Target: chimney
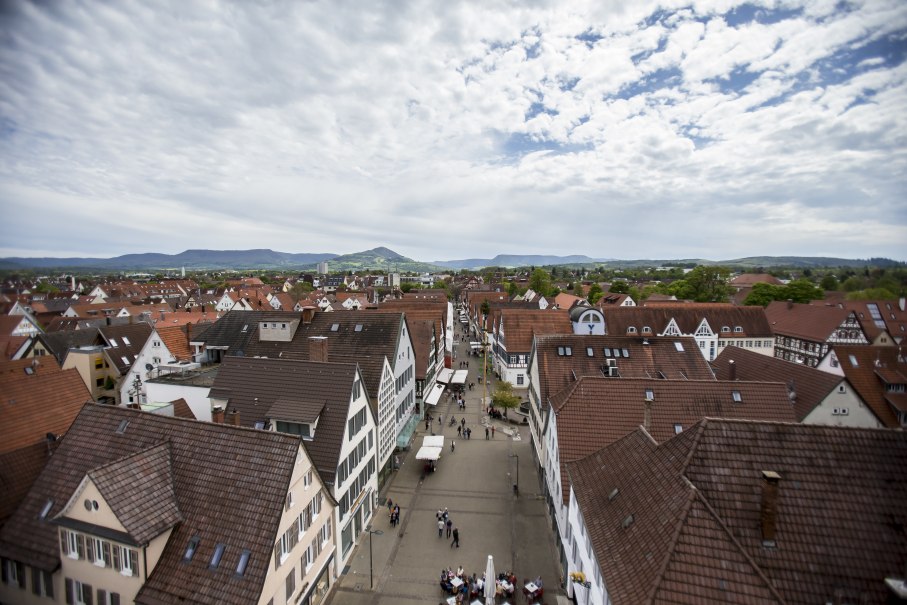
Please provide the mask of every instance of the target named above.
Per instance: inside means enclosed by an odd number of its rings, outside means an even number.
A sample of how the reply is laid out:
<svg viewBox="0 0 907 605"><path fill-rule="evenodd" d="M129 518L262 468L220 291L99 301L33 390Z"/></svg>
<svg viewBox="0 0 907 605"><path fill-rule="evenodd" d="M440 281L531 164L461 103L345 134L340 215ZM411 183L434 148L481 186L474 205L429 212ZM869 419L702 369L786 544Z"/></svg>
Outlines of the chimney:
<svg viewBox="0 0 907 605"><path fill-rule="evenodd" d="M187 322L186 327L186 331L187 345L191 352L192 346L191 344L192 340L192 324L191 322Z"/></svg>
<svg viewBox="0 0 907 605"><path fill-rule="evenodd" d="M649 432L651 425L651 409L652 401L647 398L644 402L644 420L643 425L646 431Z"/></svg>
<svg viewBox="0 0 907 605"><path fill-rule="evenodd" d="M304 308L302 311L302 324L311 324L316 310L315 308Z"/></svg>
<svg viewBox="0 0 907 605"><path fill-rule="evenodd" d="M212 423L223 424L224 422L224 408L220 406L214 406L212 409Z"/></svg>
<svg viewBox="0 0 907 605"><path fill-rule="evenodd" d="M907 307L907 297L900 297L899 300L899 307L901 311L905 311L905 307Z"/></svg>
<svg viewBox="0 0 907 605"><path fill-rule="evenodd" d="M311 361L328 362L328 338L323 336L315 336L309 338L309 360Z"/></svg>
<svg viewBox="0 0 907 605"><path fill-rule="evenodd" d="M729 374L728 381L737 381L736 365L734 360L729 360L728 370Z"/></svg>
<svg viewBox="0 0 907 605"><path fill-rule="evenodd" d="M778 496L780 475L773 471L767 471L763 470L762 476L761 521L761 527L763 546L772 547L776 545L775 539L776 535L778 511Z"/></svg>
<svg viewBox="0 0 907 605"><path fill-rule="evenodd" d="M228 424L235 426L240 426L240 411L234 409L229 412L228 418Z"/></svg>

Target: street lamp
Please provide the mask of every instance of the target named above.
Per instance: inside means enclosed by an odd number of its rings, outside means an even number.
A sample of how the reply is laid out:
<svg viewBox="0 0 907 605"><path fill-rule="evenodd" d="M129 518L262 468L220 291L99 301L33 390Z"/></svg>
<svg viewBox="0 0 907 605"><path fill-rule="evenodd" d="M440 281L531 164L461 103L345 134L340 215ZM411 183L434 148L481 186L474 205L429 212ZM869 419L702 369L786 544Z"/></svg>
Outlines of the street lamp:
<svg viewBox="0 0 907 605"><path fill-rule="evenodd" d="M369 549L370 571L370 589L374 588L373 587L373 577L372 554L372 535L383 535L383 530L373 530L367 525L366 530L369 534Z"/></svg>
<svg viewBox="0 0 907 605"><path fill-rule="evenodd" d="M508 456L516 459L516 465L515 482L513 488L515 493L518 493L519 473L519 458L518 454L512 453Z"/></svg>

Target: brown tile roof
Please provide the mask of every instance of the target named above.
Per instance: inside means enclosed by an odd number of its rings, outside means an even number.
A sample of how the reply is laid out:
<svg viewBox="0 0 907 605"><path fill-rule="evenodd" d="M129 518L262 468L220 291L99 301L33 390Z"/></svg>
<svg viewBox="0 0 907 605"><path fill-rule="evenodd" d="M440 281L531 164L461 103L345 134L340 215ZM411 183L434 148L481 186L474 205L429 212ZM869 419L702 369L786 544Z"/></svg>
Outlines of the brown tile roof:
<svg viewBox="0 0 907 605"><path fill-rule="evenodd" d="M107 346L105 352L121 376L127 374L150 336L153 328L148 324L141 322L137 323L115 326L106 326L99 329L99 333Z"/></svg>
<svg viewBox="0 0 907 605"><path fill-rule="evenodd" d="M242 426L254 426L256 422L273 420L305 421L316 410L321 411L313 440L305 442L313 462L326 483L333 485L344 435L353 386L357 371L355 364L315 362L291 359L236 357L225 357L212 387L211 397L228 400L227 413L238 409Z"/></svg>
<svg viewBox="0 0 907 605"><path fill-rule="evenodd" d="M64 330L42 334L38 337L52 353L60 364L62 364L69 349L83 346L100 344L101 342L97 327L80 330Z"/></svg>
<svg viewBox="0 0 907 605"><path fill-rule="evenodd" d="M28 359L0 362L0 424L3 428L3 437L0 441L0 452L8 452L44 441L48 432L58 435L65 433L83 405L92 398L76 369L62 370L52 357L46 356L38 359Z"/></svg>
<svg viewBox="0 0 907 605"><path fill-rule="evenodd" d="M172 475L169 443L162 443L91 470L87 474L128 534L138 544L144 544L183 520L177 504Z"/></svg>
<svg viewBox="0 0 907 605"><path fill-rule="evenodd" d="M556 416L557 442L561 466L562 493L565 503L569 495L568 478L562 467L565 463L579 459L619 439L645 423L646 399L651 392L649 432L657 442L666 441L675 435L677 424L683 432L705 417L712 417L795 422L796 418L784 384L775 383L638 379L614 379L594 377L582 377L551 398L552 408ZM735 392L739 394L740 401L735 401Z"/></svg>
<svg viewBox="0 0 907 605"><path fill-rule="evenodd" d="M847 318L853 312L839 307L790 303L783 301L773 301L765 308L765 313L775 334L800 338L814 342L827 342L837 329Z"/></svg>
<svg viewBox="0 0 907 605"><path fill-rule="evenodd" d="M15 511L22 499L26 496L34 481L41 472L51 453L53 445L42 441L10 451L0 453L0 511L0 528Z"/></svg>
<svg viewBox="0 0 907 605"><path fill-rule="evenodd" d="M656 447L647 442L643 430L567 467L614 604L644 602L698 603L707 602L785 602L789 603L886 602L885 577L902 577L907 553L907 535L901 530L907 523L907 434L901 431L710 419ZM760 519L762 473L765 469L780 474L776 547L763 547ZM634 522L624 530L620 521L632 513ZM698 505L684 507L684 497ZM657 533L678 536L670 540ZM616 487L619 494L607 499Z"/></svg>
<svg viewBox="0 0 907 605"><path fill-rule="evenodd" d="M499 337L501 343L506 349L508 354L528 353L532 350L533 337L548 334L573 334L573 326L567 310L560 309L540 310L506 308L500 310L500 318L498 326L499 333L503 325L503 337Z"/></svg>
<svg viewBox="0 0 907 605"><path fill-rule="evenodd" d="M843 378L823 371L733 346L724 348L720 354L712 363L716 376L720 380L731 380L730 362L734 361L736 380L760 382L779 382L785 384L794 396L791 400L793 404L797 420L801 421L807 416L831 393L843 382Z"/></svg>
<svg viewBox="0 0 907 605"><path fill-rule="evenodd" d="M612 359L616 364L619 378L660 378L662 374L667 379L711 380L715 378L693 337L652 338L644 346L643 339L637 337L580 335L564 335L544 335L536 337L535 348L539 379L539 398L543 409L547 410L549 398L562 390L580 376L602 376L608 373L607 360ZM570 347L571 355L560 355L560 347ZM617 358L612 354L614 349L620 349L621 357ZM675 343L681 343L680 351ZM590 347L593 355L587 354ZM629 356L622 355L625 349Z"/></svg>
<svg viewBox="0 0 907 605"><path fill-rule="evenodd" d="M426 376L429 358L431 353L432 339L435 333L435 322L430 319L416 319L407 315L406 319L413 348L415 378L424 380ZM439 358L443 362L443 352L440 348L441 339L439 335L434 340L436 349L436 364Z"/></svg>
<svg viewBox="0 0 907 605"><path fill-rule="evenodd" d="M49 571L58 568L60 555L56 525L39 519L39 512L49 499L53 501L49 519L58 514L89 471L145 452L149 458L159 457L154 447L169 444L173 490L184 522L175 525L156 567L139 592L136 603L207 603L244 604L258 602L269 564L300 440L290 435L187 420L118 407L86 405L16 513L0 533L0 554ZM207 564L217 543L227 545L220 567L211 570ZM188 563L182 561L186 546L193 535L201 538L195 557ZM245 576L237 577L234 571L244 548L252 552ZM138 487L134 482L122 486L128 492ZM116 430L125 422L129 422L122 433Z"/></svg>
<svg viewBox="0 0 907 605"><path fill-rule="evenodd" d="M653 306L619 307L603 307L607 333L613 335L626 335L629 327L634 327L638 333L646 326L650 326L655 334L663 333L673 318L683 334L693 334L704 319L707 321L712 331L718 334L724 325L731 328L742 327L743 333L738 332L733 336L770 337L774 334L761 306L738 306L720 303L668 303Z"/></svg>
<svg viewBox="0 0 907 605"><path fill-rule="evenodd" d="M831 354L835 356L844 375L860 397L886 427L897 428L900 424L886 397L886 388L882 377L876 371L880 369L896 370L902 375L907 375L907 363L903 354L899 348L855 345L849 346L835 345Z"/></svg>
<svg viewBox="0 0 907 605"><path fill-rule="evenodd" d="M191 360L193 356L193 352L189 345L186 332L185 327L175 326L159 326L154 328L157 335L177 361L182 361Z"/></svg>
<svg viewBox="0 0 907 605"><path fill-rule="evenodd" d="M568 464L567 469L611 602L617 605L643 603L784 603L762 573L698 492L685 480L678 468L691 448L692 439L683 434L658 447L641 428L583 460Z"/></svg>
<svg viewBox="0 0 907 605"><path fill-rule="evenodd" d="M192 419L197 419L195 415L184 398L180 398L171 402L173 405L174 416L179 418Z"/></svg>
<svg viewBox="0 0 907 605"><path fill-rule="evenodd" d="M857 314L857 318L868 338L872 341L885 329L894 339L900 339L905 337L907 329L907 311L901 310L898 300L878 300L876 301L846 301L842 303L843 307L853 311ZM875 304L875 308L878 312L878 318L874 317L870 306ZM876 324L876 321L880 321L884 328Z"/></svg>
<svg viewBox="0 0 907 605"><path fill-rule="evenodd" d="M758 274L752 273L745 273L736 276L729 281L729 285L736 287L751 287L757 283L765 283L775 285L783 285L782 281L776 277L769 274L762 273Z"/></svg>

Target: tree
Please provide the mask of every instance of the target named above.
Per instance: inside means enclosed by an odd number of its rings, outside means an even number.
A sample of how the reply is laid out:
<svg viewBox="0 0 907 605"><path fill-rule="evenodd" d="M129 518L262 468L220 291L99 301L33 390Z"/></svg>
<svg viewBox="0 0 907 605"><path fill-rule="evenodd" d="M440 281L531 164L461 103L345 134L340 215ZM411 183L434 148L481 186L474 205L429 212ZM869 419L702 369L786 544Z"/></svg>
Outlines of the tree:
<svg viewBox="0 0 907 605"><path fill-rule="evenodd" d="M750 293L743 301L743 305L756 305L765 307L771 302L777 300L782 300L781 295L781 286L765 283L755 283Z"/></svg>
<svg viewBox="0 0 907 605"><path fill-rule="evenodd" d="M836 291L839 287L839 283L835 276L830 274L826 274L820 281L820 286L823 290L830 291Z"/></svg>
<svg viewBox="0 0 907 605"><path fill-rule="evenodd" d="M401 283L400 288L402 292L407 293L414 289L414 284L411 282L405 282Z"/></svg>
<svg viewBox="0 0 907 605"><path fill-rule="evenodd" d="M603 295L603 290L598 283L593 283L590 287L587 297L588 302L593 305L599 301ZM582 292L581 288L577 291ZM578 296L581 294L577 294Z"/></svg>
<svg viewBox="0 0 907 605"><path fill-rule="evenodd" d="M307 297L308 294L313 291L313 286L307 282L299 280L290 289L288 293L292 298L295 303Z"/></svg>
<svg viewBox="0 0 907 605"><path fill-rule="evenodd" d="M491 406L505 410L513 409L519 406L521 402L521 398L513 394L513 385L506 381L498 381L495 387L495 390L491 397Z"/></svg>
<svg viewBox="0 0 907 605"><path fill-rule="evenodd" d="M674 283L684 282L684 287L677 287L685 293L684 299L691 299L697 302L725 302L731 292L731 288L727 283L730 273L728 268L717 266L696 266L684 279Z"/></svg>
<svg viewBox="0 0 907 605"><path fill-rule="evenodd" d="M481 303L481 307L480 308L483 315L486 316L490 313L490 305L487 299Z"/></svg>
<svg viewBox="0 0 907 605"><path fill-rule="evenodd" d="M515 281L512 281L508 283L507 288L508 295L512 298L516 295L518 291L518 287Z"/></svg>
<svg viewBox="0 0 907 605"><path fill-rule="evenodd" d="M791 300L798 303L807 303L824 298L824 290L815 286L810 280L801 278L801 279L794 280L782 288L783 292L784 300Z"/></svg>
<svg viewBox="0 0 907 605"><path fill-rule="evenodd" d="M629 289L629 285L626 281L620 280L615 280L610 284L609 292L614 293L619 293L624 294L628 293Z"/></svg>
<svg viewBox="0 0 907 605"><path fill-rule="evenodd" d="M548 273L543 269L537 268L532 271L529 280L529 287L540 295L545 296L550 293L551 285L551 279Z"/></svg>

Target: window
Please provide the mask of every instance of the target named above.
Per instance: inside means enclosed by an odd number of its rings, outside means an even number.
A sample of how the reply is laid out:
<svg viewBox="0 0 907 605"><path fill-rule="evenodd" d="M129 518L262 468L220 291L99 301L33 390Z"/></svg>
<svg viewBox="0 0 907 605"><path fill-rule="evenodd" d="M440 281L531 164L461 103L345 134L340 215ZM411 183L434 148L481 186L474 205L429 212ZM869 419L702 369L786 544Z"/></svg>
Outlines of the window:
<svg viewBox="0 0 907 605"><path fill-rule="evenodd" d="M627 333L629 334L633 334L637 333L637 328L634 326L629 326L627 329Z"/></svg>
<svg viewBox="0 0 907 605"><path fill-rule="evenodd" d="M622 352L624 358L629 358L630 354L629 355L629 350L623 347Z"/></svg>
<svg viewBox="0 0 907 605"><path fill-rule="evenodd" d="M103 567L109 567L111 555L110 548L110 543L94 537L88 537L88 544L89 558L93 561L96 566Z"/></svg>
<svg viewBox="0 0 907 605"><path fill-rule="evenodd" d="M588 347L587 346L586 351L588 357L593 357L594 355L594 351L593 347Z"/></svg>
<svg viewBox="0 0 907 605"><path fill-rule="evenodd" d="M314 559L313 554L313 548L311 544L306 548L302 558L303 573L308 572L312 565Z"/></svg>
<svg viewBox="0 0 907 605"><path fill-rule="evenodd" d="M684 352L684 348L682 343L678 341L674 342L675 349L679 352Z"/></svg>
<svg viewBox="0 0 907 605"><path fill-rule="evenodd" d="M120 597L119 593L113 592L109 592L102 589L97 589L97 601L98 605L120 605Z"/></svg>
<svg viewBox="0 0 907 605"><path fill-rule="evenodd" d="M122 336L124 337L121 337L124 344L128 346L131 346L131 344L129 340L126 336Z"/></svg>
<svg viewBox="0 0 907 605"><path fill-rule="evenodd" d="M293 496L292 491L291 491L287 493L286 499L285 510L290 510L293 506Z"/></svg>
<svg viewBox="0 0 907 605"><path fill-rule="evenodd" d="M66 603L76 605L93 605L92 590L91 586L70 578L65 578L66 592Z"/></svg>
<svg viewBox="0 0 907 605"><path fill-rule="evenodd" d="M118 343L117 342L114 338L110 338L109 340L111 347L116 348L118 347Z"/></svg>
<svg viewBox="0 0 907 605"><path fill-rule="evenodd" d="M85 555L84 537L79 534L66 530L62 530L62 541L64 552L70 559L82 559Z"/></svg>
<svg viewBox="0 0 907 605"><path fill-rule="evenodd" d="M183 556L183 561L188 562L192 560L200 542L200 538L197 536L193 536L189 541L186 549Z"/></svg>
<svg viewBox="0 0 907 605"><path fill-rule="evenodd" d="M48 499L42 509L39 515L39 519L45 519L49 513L53 505L53 499Z"/></svg>
<svg viewBox="0 0 907 605"><path fill-rule="evenodd" d="M566 346L564 347L565 355L566 356L572 356L572 347Z"/></svg>
<svg viewBox="0 0 907 605"><path fill-rule="evenodd" d="M565 349L563 346L559 346L558 348L557 346L557 352L558 356L564 356L565 354Z"/></svg>
<svg viewBox="0 0 907 605"><path fill-rule="evenodd" d="M221 561L226 548L226 545L222 543L218 543L216 546L209 563L209 568L213 569L218 567Z"/></svg>
<svg viewBox="0 0 907 605"><path fill-rule="evenodd" d="M97 387L102 387L104 384L105 380L102 376L102 378L97 378L95 382Z"/></svg>
<svg viewBox="0 0 907 605"><path fill-rule="evenodd" d="M295 591L295 568L293 568L287 576L285 581L286 595L286 601L290 602L291 598Z"/></svg>
<svg viewBox="0 0 907 605"><path fill-rule="evenodd" d="M645 400L648 401L653 401L654 399L654 391L651 389L646 389L645 392Z"/></svg>
<svg viewBox="0 0 907 605"><path fill-rule="evenodd" d="M312 484L313 480L313 471L309 470L303 477L304 489L308 489L311 484Z"/></svg>
<svg viewBox="0 0 907 605"><path fill-rule="evenodd" d="M604 356L607 357L611 357L612 355L611 349L609 347L605 347L603 350Z"/></svg>
<svg viewBox="0 0 907 605"><path fill-rule="evenodd" d="M53 575L43 570L32 567L31 569L32 585L32 591L35 595L47 597L52 599L54 597L53 582Z"/></svg>
<svg viewBox="0 0 907 605"><path fill-rule="evenodd" d="M652 334L652 330L650 326L644 326L642 329L642 333Z"/></svg>
<svg viewBox="0 0 907 605"><path fill-rule="evenodd" d="M524 384L524 376L523 374L519 374L517 376L516 383L519 387L520 386Z"/></svg>
<svg viewBox="0 0 907 605"><path fill-rule="evenodd" d="M846 393L846 387L844 384L840 384L838 387L838 393Z"/></svg>
<svg viewBox="0 0 907 605"><path fill-rule="evenodd" d="M125 366L126 365L130 365L131 363L127 356L121 356L121 359Z"/></svg>
<svg viewBox="0 0 907 605"><path fill-rule="evenodd" d="M12 586L17 584L19 588L25 588L25 572L24 565L19 562L4 558L2 560L2 576L3 582Z"/></svg>
<svg viewBox="0 0 907 605"><path fill-rule="evenodd" d="M674 424L674 430L675 434L679 434L683 431L683 427L682 424Z"/></svg>
<svg viewBox="0 0 907 605"><path fill-rule="evenodd" d="M251 551L246 549L242 551L236 570L236 575L243 575L246 569L251 555Z"/></svg>
<svg viewBox="0 0 907 605"><path fill-rule="evenodd" d="M848 356L850 362L853 367L859 367L859 364L856 358L852 353Z"/></svg>
<svg viewBox="0 0 907 605"><path fill-rule="evenodd" d="M735 403L739 403L743 401L742 400L741 392L737 390L733 390L732 393L732 398Z"/></svg>

